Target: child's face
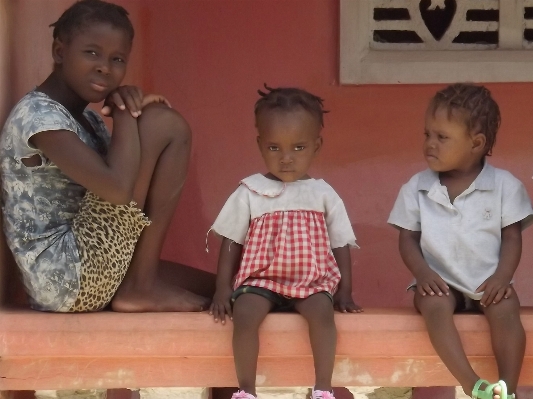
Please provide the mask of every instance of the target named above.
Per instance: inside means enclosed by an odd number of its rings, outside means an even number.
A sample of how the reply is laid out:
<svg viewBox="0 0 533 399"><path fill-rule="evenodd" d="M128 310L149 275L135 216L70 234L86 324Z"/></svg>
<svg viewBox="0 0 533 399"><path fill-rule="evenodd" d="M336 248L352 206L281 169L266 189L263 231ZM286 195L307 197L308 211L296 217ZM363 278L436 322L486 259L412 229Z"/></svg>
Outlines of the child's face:
<svg viewBox="0 0 533 399"><path fill-rule="evenodd" d="M120 85L126 73L126 66L131 47L131 42L126 32L107 23L96 23L85 27L73 33L69 41L65 43L59 40L54 41L54 60L60 69L60 73L68 87L85 101L92 103L99 102L106 98L109 93Z"/></svg>
<svg viewBox="0 0 533 399"><path fill-rule="evenodd" d="M276 110L263 111L257 118L257 127L259 134L257 138L258 145L268 170L274 177L284 182L293 182L300 179L308 178L307 173L312 161L319 151L322 144L322 139L319 134L322 127L312 114L302 109L287 112Z"/></svg>
<svg viewBox="0 0 533 399"><path fill-rule="evenodd" d="M430 169L437 172L446 172L454 170L466 170L481 160L483 156L483 150L485 142L485 136L480 133L474 134L469 131L466 125L454 111L449 119L447 108L438 108L433 116L429 110L426 114L425 129L425 139L423 149L426 160Z"/></svg>

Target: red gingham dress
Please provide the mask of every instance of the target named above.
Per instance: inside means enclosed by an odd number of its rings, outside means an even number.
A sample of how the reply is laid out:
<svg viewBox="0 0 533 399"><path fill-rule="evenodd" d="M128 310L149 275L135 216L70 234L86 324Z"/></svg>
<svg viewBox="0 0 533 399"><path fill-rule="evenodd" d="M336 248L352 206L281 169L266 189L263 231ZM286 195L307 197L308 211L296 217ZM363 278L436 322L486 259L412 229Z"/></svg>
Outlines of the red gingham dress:
<svg viewBox="0 0 533 399"><path fill-rule="evenodd" d="M315 211L304 211L297 210L291 211L268 213L252 220L246 238L241 264L234 283L234 290L241 285L247 285L265 288L283 295L296 298L305 298L317 292L324 291L334 294L340 281L341 275L331 249L323 213Z"/></svg>
<svg viewBox="0 0 533 399"><path fill-rule="evenodd" d="M243 254L239 269L234 280L234 290L242 285L262 287L289 297L304 298L318 292L325 291L334 294L340 281L341 275L332 252L332 240L335 248L347 245L356 246L352 227L342 201L331 187L322 180L309 179L285 184L257 174L244 179L239 187L228 200L212 227L215 232L243 246Z"/></svg>

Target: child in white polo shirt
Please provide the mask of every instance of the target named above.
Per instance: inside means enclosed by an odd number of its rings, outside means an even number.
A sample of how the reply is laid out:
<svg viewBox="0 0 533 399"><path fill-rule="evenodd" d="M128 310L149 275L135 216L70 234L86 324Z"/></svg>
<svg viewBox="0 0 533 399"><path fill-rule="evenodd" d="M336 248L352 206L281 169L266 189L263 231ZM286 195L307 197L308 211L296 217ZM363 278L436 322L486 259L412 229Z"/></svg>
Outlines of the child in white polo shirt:
<svg viewBox="0 0 533 399"><path fill-rule="evenodd" d="M514 398L525 349L525 335L519 313L520 303L511 281L520 259L522 242L521 231L530 224L533 212L530 201L522 183L506 171L492 167L486 161L492 150L500 123L500 114L498 106L485 87L465 84L454 84L437 93L430 102L425 119L425 138L423 150L429 169L415 175L402 187L388 221L400 230L399 245L403 261L416 278L416 282L409 287L415 291L414 304L425 320L431 341L439 356L467 393L471 392L474 399ZM469 364L453 320L453 313L463 310L481 310L489 322L500 381L490 384L478 376Z"/></svg>

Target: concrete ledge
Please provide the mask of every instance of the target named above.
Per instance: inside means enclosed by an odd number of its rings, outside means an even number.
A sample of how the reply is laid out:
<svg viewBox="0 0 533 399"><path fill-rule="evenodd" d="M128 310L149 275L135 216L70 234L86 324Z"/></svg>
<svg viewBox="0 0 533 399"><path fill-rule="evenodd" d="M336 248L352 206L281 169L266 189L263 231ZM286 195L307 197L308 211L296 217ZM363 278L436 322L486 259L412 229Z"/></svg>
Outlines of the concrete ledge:
<svg viewBox="0 0 533 399"><path fill-rule="evenodd" d="M236 385L231 348L232 322L224 326L217 324L205 313L160 313L130 314L107 312L88 314L52 314L16 309L4 309L0 314L0 390L125 388L168 387L220 387ZM368 309L362 314L335 314L339 334L337 356L333 381L334 386L385 386L389 387L452 386L458 385L435 353L429 341L423 320L413 309ZM258 387L311 386L314 378L313 365L306 323L298 314L270 314L260 330L261 347L258 368ZM455 317L467 354L478 372L489 380L497 379L495 362L493 358L487 322L483 315L463 314ZM533 385L533 308L523 308L522 318L528 337L528 342L521 381L521 385Z"/></svg>

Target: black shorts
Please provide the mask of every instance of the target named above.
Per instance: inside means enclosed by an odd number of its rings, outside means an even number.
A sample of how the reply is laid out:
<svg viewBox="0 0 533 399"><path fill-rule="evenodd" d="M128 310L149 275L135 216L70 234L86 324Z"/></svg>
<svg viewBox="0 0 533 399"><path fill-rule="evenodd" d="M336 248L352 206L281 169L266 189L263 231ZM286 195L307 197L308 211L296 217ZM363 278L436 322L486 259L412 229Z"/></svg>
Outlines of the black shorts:
<svg viewBox="0 0 533 399"><path fill-rule="evenodd" d="M255 294L263 297L275 304L273 311L277 311L281 312L294 310L294 306L297 300L301 299L303 298L294 298L283 295L261 287L250 286L242 285L235 290L232 295L231 300L232 307L237 298L243 294L248 293ZM316 294L324 294L330 299L333 305L333 297L330 293L325 291L321 291Z"/></svg>

